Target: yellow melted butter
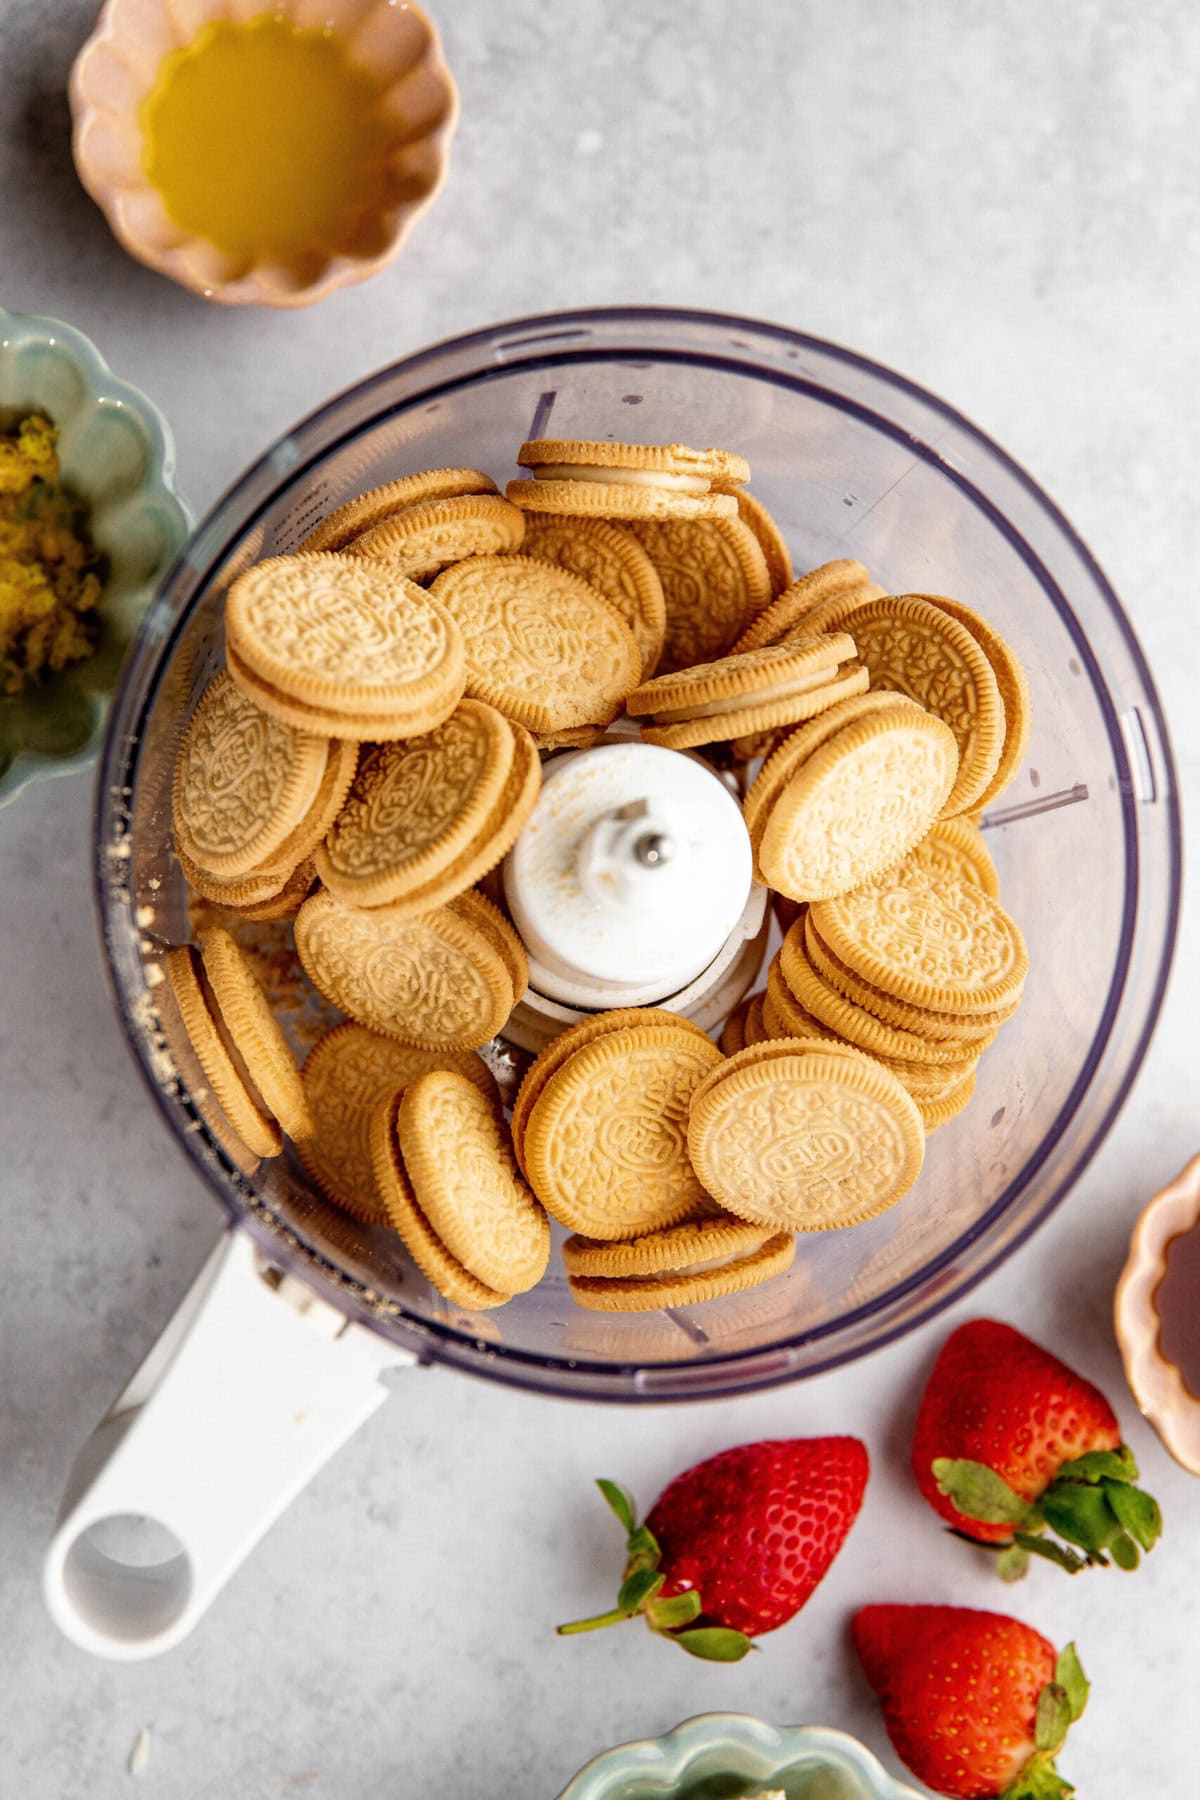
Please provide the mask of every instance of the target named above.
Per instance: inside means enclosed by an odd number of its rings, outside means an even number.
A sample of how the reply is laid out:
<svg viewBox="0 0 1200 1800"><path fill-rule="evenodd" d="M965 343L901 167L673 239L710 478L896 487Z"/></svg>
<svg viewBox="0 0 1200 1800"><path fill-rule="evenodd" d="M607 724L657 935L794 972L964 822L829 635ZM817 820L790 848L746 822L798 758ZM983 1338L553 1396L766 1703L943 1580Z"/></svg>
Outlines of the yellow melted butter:
<svg viewBox="0 0 1200 1800"><path fill-rule="evenodd" d="M278 16L265 14L244 22L217 20L204 27L189 44L165 56L140 110L144 169L175 225L233 257L284 258L305 250L349 248L363 225L386 199L388 179L384 158L396 130L377 115L378 83L350 61L341 40L323 30L294 28Z"/></svg>

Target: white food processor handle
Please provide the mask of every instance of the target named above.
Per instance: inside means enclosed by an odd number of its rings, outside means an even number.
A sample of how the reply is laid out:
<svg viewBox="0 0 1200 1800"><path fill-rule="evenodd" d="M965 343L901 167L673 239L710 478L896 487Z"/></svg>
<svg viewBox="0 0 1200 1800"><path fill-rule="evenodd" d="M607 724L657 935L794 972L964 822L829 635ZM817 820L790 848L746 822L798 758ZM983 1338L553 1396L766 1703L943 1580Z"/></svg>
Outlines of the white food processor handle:
<svg viewBox="0 0 1200 1800"><path fill-rule="evenodd" d="M46 1605L61 1630L80 1647L111 1659L134 1661L167 1650L186 1636L260 1537L323 1464L388 1396L381 1374L417 1358L350 1320L296 1279L265 1268L247 1234L235 1228L225 1232L158 1342L80 1453L73 1467L43 1573Z"/></svg>

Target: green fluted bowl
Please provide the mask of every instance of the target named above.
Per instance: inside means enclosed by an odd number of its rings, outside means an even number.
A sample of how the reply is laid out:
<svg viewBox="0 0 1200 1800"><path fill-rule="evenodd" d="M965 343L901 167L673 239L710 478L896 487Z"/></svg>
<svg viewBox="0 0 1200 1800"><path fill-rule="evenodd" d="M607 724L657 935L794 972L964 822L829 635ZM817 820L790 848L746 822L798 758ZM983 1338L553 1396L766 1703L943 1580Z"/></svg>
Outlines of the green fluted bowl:
<svg viewBox="0 0 1200 1800"><path fill-rule="evenodd" d="M10 313L0 307L0 431L33 411L43 412L58 428L62 483L88 504L90 536L107 558L109 571L99 606L103 634L96 654L17 696L0 696L0 806L35 780L88 767L98 754L109 704L123 656L160 581L175 558L190 529L190 518L173 485L174 447L169 427L153 403L140 391L115 376L91 342L75 328L50 318Z"/></svg>
<svg viewBox="0 0 1200 1800"><path fill-rule="evenodd" d="M660 1738L640 1740L605 1751L576 1775L557 1800L737 1800L765 1789L781 1789L789 1800L922 1800L920 1793L890 1776L876 1757L847 1733L815 1726L774 1726L746 1714L710 1713L691 1718Z"/></svg>

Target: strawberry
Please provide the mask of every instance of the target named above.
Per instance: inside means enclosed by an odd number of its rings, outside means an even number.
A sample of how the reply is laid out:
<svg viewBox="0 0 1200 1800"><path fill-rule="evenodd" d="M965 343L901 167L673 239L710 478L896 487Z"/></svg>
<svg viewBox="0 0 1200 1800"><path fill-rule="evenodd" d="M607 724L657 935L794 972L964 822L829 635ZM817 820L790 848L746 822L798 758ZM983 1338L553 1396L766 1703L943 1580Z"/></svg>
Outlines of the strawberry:
<svg viewBox="0 0 1200 1800"><path fill-rule="evenodd" d="M752 1638L783 1625L803 1606L835 1558L860 1509L870 1466L864 1444L851 1437L761 1441L727 1450L682 1473L667 1486L640 1527L632 1495L616 1483L602 1480L596 1483L627 1533L627 1560L615 1610L557 1628L562 1635L611 1625L641 1612L650 1627L698 1657L736 1662L750 1650Z"/></svg>
<svg viewBox="0 0 1200 1800"><path fill-rule="evenodd" d="M899 1756L919 1779L937 1792L961 1800L1056 1800L1075 1791L1056 1771L1053 1760L1072 1722L1083 1712L1089 1688L1072 1644L1060 1654L1039 1632L1015 1619L995 1613L935 1605L871 1605L859 1610L852 1622L852 1635L863 1669L880 1700L887 1732Z"/></svg>
<svg viewBox="0 0 1200 1800"><path fill-rule="evenodd" d="M913 1469L922 1494L956 1533L997 1549L999 1573L1009 1581L1025 1573L1031 1553L1047 1558L1072 1573L1090 1565L1136 1568L1140 1549L1149 1551L1161 1533L1162 1521L1156 1502L1133 1484L1139 1472L1110 1405L1097 1388L1009 1325L981 1318L958 1327L945 1342L923 1394L913 1441Z"/></svg>

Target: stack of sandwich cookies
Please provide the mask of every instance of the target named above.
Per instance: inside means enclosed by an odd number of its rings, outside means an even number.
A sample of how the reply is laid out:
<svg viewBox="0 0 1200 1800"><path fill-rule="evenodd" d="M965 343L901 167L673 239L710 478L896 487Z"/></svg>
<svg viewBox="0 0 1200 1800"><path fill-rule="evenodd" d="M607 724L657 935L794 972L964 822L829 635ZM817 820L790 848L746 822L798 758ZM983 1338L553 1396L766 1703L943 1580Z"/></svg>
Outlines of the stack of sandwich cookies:
<svg viewBox="0 0 1200 1800"><path fill-rule="evenodd" d="M967 879L935 886L919 863L919 853L848 895L815 904L809 911L816 931L843 963L885 993L916 1008L980 1018L1006 1011L1019 1001L1028 967L1027 952L1019 928L980 882Z"/></svg>
<svg viewBox="0 0 1200 1800"><path fill-rule="evenodd" d="M662 585L653 563L633 533L611 521L526 511L522 552L542 562L555 563L590 583L618 611L634 635L643 662L638 679L648 680L655 672L663 650L667 620Z"/></svg>
<svg viewBox="0 0 1200 1800"><path fill-rule="evenodd" d="M925 1132L917 1106L897 1078L876 1061L843 1044L832 1045L806 1038L753 1045L728 1058L692 1095L687 1144L691 1161L707 1191L735 1216L778 1230L826 1230L866 1222L900 1200L918 1178L923 1161Z"/></svg>
<svg viewBox="0 0 1200 1800"><path fill-rule="evenodd" d="M837 900L816 902L790 927L768 978L767 1024L777 1032L842 1038L884 1062L909 1089L931 1131L953 1117L971 1099L978 1060L1019 1005L1028 959L1020 933L989 891L995 872L958 848L964 833L941 826L893 870ZM956 879L954 857L963 871Z"/></svg>
<svg viewBox="0 0 1200 1800"><path fill-rule="evenodd" d="M226 653L229 672L241 690L262 709L306 732L358 740L381 741L420 735L436 728L452 713L465 691L466 661L461 631L445 609L426 591L378 563L352 560L336 552L269 559L252 567L232 584L226 602Z"/></svg>
<svg viewBox="0 0 1200 1800"><path fill-rule="evenodd" d="M271 1157L281 1150L285 1133L298 1141L310 1136L314 1128L301 1081L276 1020L242 952L226 931L216 928L200 934L200 952L189 944L169 952L166 959L167 981L189 1042L225 1118L253 1158Z"/></svg>
<svg viewBox="0 0 1200 1800"><path fill-rule="evenodd" d="M428 595L451 616L465 641L466 692L494 706L510 720L540 733L609 725L637 680L643 660L633 633L619 612L589 583L556 564L516 555L473 557L442 572L433 583Z"/></svg>
<svg viewBox="0 0 1200 1800"><path fill-rule="evenodd" d="M360 494L324 517L303 539L296 553L341 551L369 531L412 506L470 495L498 495L498 489L492 478L482 471L465 468L455 468L420 472L403 477Z"/></svg>
<svg viewBox="0 0 1200 1800"><path fill-rule="evenodd" d="M623 1242L606 1242L573 1235L562 1246L570 1291L579 1304L591 1310L632 1313L687 1306L745 1290L785 1271L795 1258L796 1240L791 1230L779 1231L726 1217L699 1218Z"/></svg>
<svg viewBox="0 0 1200 1800"><path fill-rule="evenodd" d="M625 520L736 518L737 505L730 492L715 492L713 482L737 486L749 481L749 466L741 456L715 449L697 451L682 445L659 446L635 445L610 441L539 439L522 443L516 461L531 472L531 478L509 481L506 491L509 500L526 510Z"/></svg>
<svg viewBox="0 0 1200 1800"><path fill-rule="evenodd" d="M868 688L868 674L854 659L855 644L845 633L746 652L659 676L635 689L627 698L627 711L636 716L649 716L651 723L642 726L643 739L667 748L682 749L708 743L727 742L744 731L772 728L805 720Z"/></svg>
<svg viewBox="0 0 1200 1800"><path fill-rule="evenodd" d="M518 998L514 983L524 965L513 947L507 957L495 945L495 925L482 929L479 920L445 905L419 917L398 916L394 907L357 908L345 905L327 891L318 891L303 904L294 923L296 950L306 974L320 993L339 1010L370 1028L424 1050L475 1049L490 1041L504 1026Z"/></svg>
<svg viewBox="0 0 1200 1800"><path fill-rule="evenodd" d="M747 796L745 810L758 870L766 885L800 903L838 896L890 867L929 832L941 813L956 779L960 759L954 734L940 718L897 695L894 705L873 694L850 700L786 739L767 762Z"/></svg>
<svg viewBox="0 0 1200 1800"><path fill-rule="evenodd" d="M496 1083L481 1058L471 1051L418 1049L372 1031L356 1022L346 1022L325 1033L308 1053L300 1073L314 1127L313 1135L296 1145L300 1161L326 1197L347 1213L367 1224L390 1225L390 1217L376 1183L370 1148L370 1120L379 1103L404 1091L421 1076L435 1070L449 1070L473 1084L494 1105L500 1103Z"/></svg>
<svg viewBox="0 0 1200 1800"><path fill-rule="evenodd" d="M944 1110L951 1100L964 1106L972 1093L977 1062L994 1034L977 1041L921 1037L888 1024L829 985L807 955L806 922L798 922L787 935L771 973L767 1012L774 1029L791 1035L812 1036L857 1048L889 1069L912 1096L929 1130L953 1114Z"/></svg>
<svg viewBox="0 0 1200 1800"><path fill-rule="evenodd" d="M473 1309L492 1308L535 1286L545 1272L550 1252L550 1223L517 1171L501 1110L468 1079L450 1071L434 1071L421 1076L403 1091L383 1098L370 1116L370 1142L376 1186L391 1220L425 1277L446 1299Z"/></svg>
<svg viewBox="0 0 1200 1800"><path fill-rule="evenodd" d="M357 745L301 732L263 712L221 671L205 689L181 741L174 772L172 804L175 844L191 884L208 899L231 910L259 909L259 917L283 901L283 917L301 879L310 887L312 876L303 870L347 795L357 759Z"/></svg>

